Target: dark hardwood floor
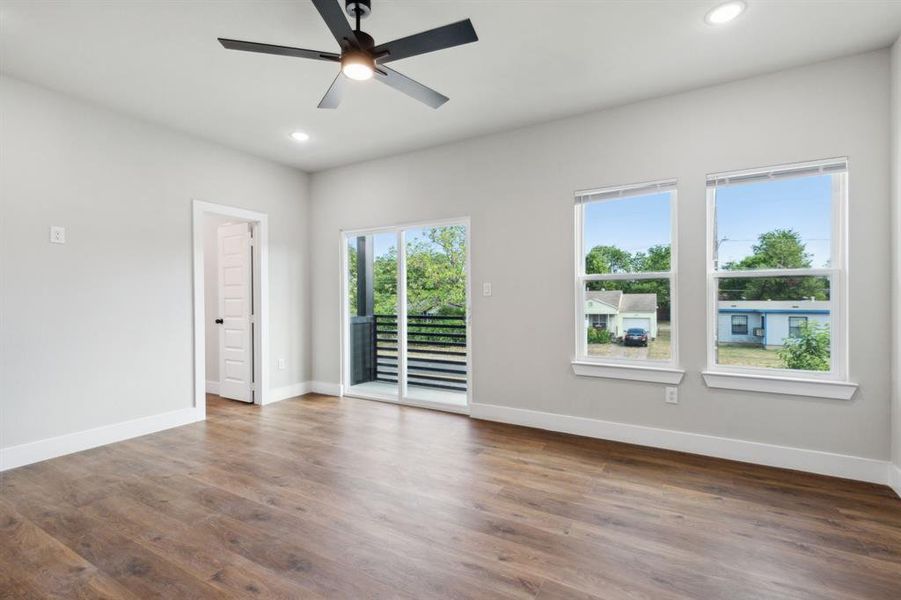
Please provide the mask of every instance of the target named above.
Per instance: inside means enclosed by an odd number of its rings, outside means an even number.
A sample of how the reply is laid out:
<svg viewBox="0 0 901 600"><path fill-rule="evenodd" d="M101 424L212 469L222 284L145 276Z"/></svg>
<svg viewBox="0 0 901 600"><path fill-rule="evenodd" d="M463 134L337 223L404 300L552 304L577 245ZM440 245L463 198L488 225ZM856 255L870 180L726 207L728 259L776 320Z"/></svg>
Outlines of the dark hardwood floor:
<svg viewBox="0 0 901 600"><path fill-rule="evenodd" d="M0 491L0 598L14 598L474 598L606 599L741 598L901 598L901 501L884 487L473 420L460 416L358 400L311 395L261 408L209 397L207 421L3 473Z"/></svg>

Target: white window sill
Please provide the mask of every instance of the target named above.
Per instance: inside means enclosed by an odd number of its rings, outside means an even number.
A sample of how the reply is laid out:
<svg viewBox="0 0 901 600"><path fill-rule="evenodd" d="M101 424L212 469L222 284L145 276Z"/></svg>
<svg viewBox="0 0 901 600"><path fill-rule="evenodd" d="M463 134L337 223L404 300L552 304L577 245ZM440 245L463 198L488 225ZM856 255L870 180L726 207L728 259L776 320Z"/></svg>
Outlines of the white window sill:
<svg viewBox="0 0 901 600"><path fill-rule="evenodd" d="M703 371L702 375L707 386L713 388L727 389L823 398L847 400L852 397L858 386L854 383L840 381L792 378L788 377Z"/></svg>
<svg viewBox="0 0 901 600"><path fill-rule="evenodd" d="M594 377L639 381L675 385L680 383L684 374L684 370L664 367L602 363L598 363L582 361L573 361L572 366L576 375Z"/></svg>

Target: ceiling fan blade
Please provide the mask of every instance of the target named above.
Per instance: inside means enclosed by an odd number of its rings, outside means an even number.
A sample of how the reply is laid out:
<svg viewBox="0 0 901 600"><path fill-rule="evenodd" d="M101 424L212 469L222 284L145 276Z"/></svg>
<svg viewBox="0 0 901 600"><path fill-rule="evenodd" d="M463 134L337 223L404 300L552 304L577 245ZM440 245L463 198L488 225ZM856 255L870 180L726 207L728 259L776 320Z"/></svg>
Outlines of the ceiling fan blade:
<svg viewBox="0 0 901 600"><path fill-rule="evenodd" d="M344 92L346 88L347 79L340 71L337 76L326 93L323 97L318 105L318 108L332 109L337 108L343 98Z"/></svg>
<svg viewBox="0 0 901 600"><path fill-rule="evenodd" d="M354 47L359 48L360 44L356 35L350 25L338 1L334 0L312 0L312 2L329 29L343 50L349 47Z"/></svg>
<svg viewBox="0 0 901 600"><path fill-rule="evenodd" d="M375 76L378 80L403 93L426 104L431 107L437 109L450 99L449 98L430 88L419 83L392 69L380 65L376 70Z"/></svg>
<svg viewBox="0 0 901 600"><path fill-rule="evenodd" d="M372 51L373 55L378 57L378 63L384 63L422 54L469 43L477 41L478 38L470 19L461 21L375 46Z"/></svg>
<svg viewBox="0 0 901 600"><path fill-rule="evenodd" d="M323 52L305 49L260 43L222 38L217 38L222 46L228 49L278 55L304 58L337 62L340 58L339 54L328 52Z"/></svg>

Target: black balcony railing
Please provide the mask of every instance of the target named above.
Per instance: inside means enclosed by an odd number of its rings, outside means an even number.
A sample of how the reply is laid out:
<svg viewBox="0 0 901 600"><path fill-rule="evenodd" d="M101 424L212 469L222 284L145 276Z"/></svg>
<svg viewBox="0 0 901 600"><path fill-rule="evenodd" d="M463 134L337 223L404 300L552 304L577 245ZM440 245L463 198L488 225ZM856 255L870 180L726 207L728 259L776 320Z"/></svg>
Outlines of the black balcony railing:
<svg viewBox="0 0 901 600"><path fill-rule="evenodd" d="M408 315L407 322L407 384L413 386L466 392L467 387L467 357L466 318L462 316ZM373 337L375 345L375 381L398 383L398 315L373 315Z"/></svg>

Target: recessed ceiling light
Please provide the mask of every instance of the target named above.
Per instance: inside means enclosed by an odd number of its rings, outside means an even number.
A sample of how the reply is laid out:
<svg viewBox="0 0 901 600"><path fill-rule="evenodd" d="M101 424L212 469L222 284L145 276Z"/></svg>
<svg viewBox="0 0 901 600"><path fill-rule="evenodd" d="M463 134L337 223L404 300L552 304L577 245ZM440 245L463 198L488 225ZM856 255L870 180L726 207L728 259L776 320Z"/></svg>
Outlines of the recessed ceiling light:
<svg viewBox="0 0 901 600"><path fill-rule="evenodd" d="M296 131L291 134L292 139L298 142L305 142L309 140L310 136L306 132L300 131Z"/></svg>
<svg viewBox="0 0 901 600"><path fill-rule="evenodd" d="M745 2L738 0L734 0L720 5L714 8L707 13L705 17L705 23L712 25L720 25L731 21L740 15L745 10L746 6Z"/></svg>

